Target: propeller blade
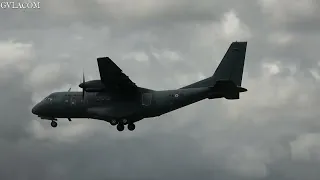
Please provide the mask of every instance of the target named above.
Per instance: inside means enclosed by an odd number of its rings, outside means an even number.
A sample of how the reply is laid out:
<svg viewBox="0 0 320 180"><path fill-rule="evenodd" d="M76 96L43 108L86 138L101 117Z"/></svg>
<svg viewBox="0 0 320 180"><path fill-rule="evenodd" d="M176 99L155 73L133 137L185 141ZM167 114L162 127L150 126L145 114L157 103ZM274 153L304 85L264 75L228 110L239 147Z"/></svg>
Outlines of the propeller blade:
<svg viewBox="0 0 320 180"><path fill-rule="evenodd" d="M82 99L84 99L84 97L85 93L84 88L82 88ZM85 79L84 70L83 72L83 82L81 83L85 84Z"/></svg>
<svg viewBox="0 0 320 180"><path fill-rule="evenodd" d="M83 84L85 82L85 78L84 71L83 69Z"/></svg>
<svg viewBox="0 0 320 180"><path fill-rule="evenodd" d="M71 86L68 91L69 93L71 89Z"/></svg>

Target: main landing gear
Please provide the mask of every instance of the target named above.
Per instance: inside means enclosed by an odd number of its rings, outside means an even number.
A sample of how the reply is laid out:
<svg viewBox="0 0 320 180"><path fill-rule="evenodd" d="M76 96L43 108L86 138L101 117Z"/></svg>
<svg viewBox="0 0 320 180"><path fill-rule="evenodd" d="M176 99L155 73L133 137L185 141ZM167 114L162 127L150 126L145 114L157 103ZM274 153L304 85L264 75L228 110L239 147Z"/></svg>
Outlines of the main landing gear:
<svg viewBox="0 0 320 180"><path fill-rule="evenodd" d="M128 124L127 126L128 130L132 131L135 130L135 125L136 124L132 123L126 119L123 119L119 121L119 124L115 119L114 121L116 122L113 122L113 120L111 120L110 124L115 125L117 124L117 130L119 131L123 131L125 127L123 126L127 124Z"/></svg>
<svg viewBox="0 0 320 180"><path fill-rule="evenodd" d="M128 127L127 125L128 130L133 131L135 128L135 124L131 123L129 125L128 123Z"/></svg>
<svg viewBox="0 0 320 180"><path fill-rule="evenodd" d="M119 131L123 131L124 129L124 125L122 124L118 124L117 127L118 132Z"/></svg>
<svg viewBox="0 0 320 180"><path fill-rule="evenodd" d="M116 119L112 119L110 122L111 125L114 126L118 124L117 120Z"/></svg>
<svg viewBox="0 0 320 180"><path fill-rule="evenodd" d="M135 130L135 124L131 123L130 122L127 126L128 130L132 131ZM117 125L117 130L119 131L123 131L124 129L124 124L121 124L121 123Z"/></svg>

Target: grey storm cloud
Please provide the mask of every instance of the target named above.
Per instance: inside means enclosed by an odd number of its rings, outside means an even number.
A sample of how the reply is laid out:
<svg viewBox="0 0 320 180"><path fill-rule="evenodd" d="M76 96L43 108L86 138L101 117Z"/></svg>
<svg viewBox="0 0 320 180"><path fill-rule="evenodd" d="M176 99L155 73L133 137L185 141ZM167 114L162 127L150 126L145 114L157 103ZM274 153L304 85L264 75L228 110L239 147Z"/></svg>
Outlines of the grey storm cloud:
<svg viewBox="0 0 320 180"><path fill-rule="evenodd" d="M4 180L9 179L39 179L44 180L61 179L216 179L299 180L303 179L314 180L319 179L320 157L319 85L320 75L318 52L320 45L319 2L311 0L292 1L250 0L231 1L155 0L105 0L85 1L59 0L55 1L41 0L41 9L0 9L0 100L0 178ZM231 42L237 40L248 40L248 45L243 84L249 91L243 94L240 100L231 102L223 99L211 101L207 100L159 117L138 122L135 132L119 132L108 124L100 121L76 120L69 122L63 119L59 120L59 127L53 130L47 121L39 120L31 114L30 110L33 105L52 91L66 90L70 87L77 91L83 69L87 79L99 78L96 60L98 56L110 56L132 80L141 86L157 89L177 88L212 74Z"/></svg>

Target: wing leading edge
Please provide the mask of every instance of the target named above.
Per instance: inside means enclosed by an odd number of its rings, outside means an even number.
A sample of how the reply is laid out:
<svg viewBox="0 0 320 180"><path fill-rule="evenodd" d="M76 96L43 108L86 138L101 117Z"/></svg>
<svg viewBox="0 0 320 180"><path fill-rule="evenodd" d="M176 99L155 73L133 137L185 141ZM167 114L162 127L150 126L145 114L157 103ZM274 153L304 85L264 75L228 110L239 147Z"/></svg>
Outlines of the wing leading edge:
<svg viewBox="0 0 320 180"><path fill-rule="evenodd" d="M101 80L108 90L124 93L132 93L136 92L138 88L136 84L132 81L130 79L127 75L123 73L121 69L108 57L99 57L97 59L100 75Z"/></svg>

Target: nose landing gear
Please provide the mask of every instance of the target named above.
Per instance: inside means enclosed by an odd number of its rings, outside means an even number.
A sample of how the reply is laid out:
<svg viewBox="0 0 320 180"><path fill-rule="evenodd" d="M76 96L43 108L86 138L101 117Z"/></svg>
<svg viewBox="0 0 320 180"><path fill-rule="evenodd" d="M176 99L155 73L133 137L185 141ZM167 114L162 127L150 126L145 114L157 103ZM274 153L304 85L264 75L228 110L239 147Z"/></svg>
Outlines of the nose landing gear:
<svg viewBox="0 0 320 180"><path fill-rule="evenodd" d="M57 122L55 121L51 121L51 125L53 128L57 127Z"/></svg>

